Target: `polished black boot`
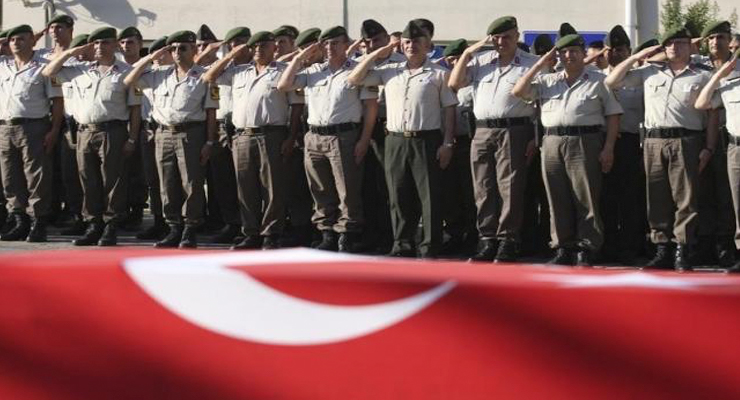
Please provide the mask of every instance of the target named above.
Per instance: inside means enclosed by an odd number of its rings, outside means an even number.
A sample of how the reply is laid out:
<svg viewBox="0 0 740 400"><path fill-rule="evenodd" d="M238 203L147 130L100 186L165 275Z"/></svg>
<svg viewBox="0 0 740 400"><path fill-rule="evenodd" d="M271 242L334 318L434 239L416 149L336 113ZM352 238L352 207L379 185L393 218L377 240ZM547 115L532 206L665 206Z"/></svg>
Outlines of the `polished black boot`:
<svg viewBox="0 0 740 400"><path fill-rule="evenodd" d="M692 271L694 265L691 263L688 245L684 244L678 244L676 247L674 262L674 267L677 272L685 272Z"/></svg>
<svg viewBox="0 0 740 400"><path fill-rule="evenodd" d="M514 262L517 258L517 243L512 240L502 240L499 244L495 259L495 262L500 263Z"/></svg>
<svg viewBox="0 0 740 400"><path fill-rule="evenodd" d="M24 240L28 236L30 229L30 223L29 218L26 214L18 213L12 214L14 220L14 224L13 228L6 233L0 236L0 240L5 241L13 241Z"/></svg>
<svg viewBox="0 0 740 400"><path fill-rule="evenodd" d="M176 248L180 243L183 231L182 225L176 224L170 224L169 227L169 233L161 240L155 243L153 247L160 248Z"/></svg>
<svg viewBox="0 0 740 400"><path fill-rule="evenodd" d="M134 230L138 228L142 224L143 218L143 207L132 207L127 217L121 222L121 226L126 230Z"/></svg>
<svg viewBox="0 0 740 400"><path fill-rule="evenodd" d="M102 221L93 221L88 225L87 229L82 238L77 239L72 242L74 246L92 246L97 244L102 234L104 227Z"/></svg>
<svg viewBox="0 0 740 400"><path fill-rule="evenodd" d="M728 238L724 237L719 237L716 246L716 251L718 262L718 266L725 269L733 267L736 261L735 253L736 251L734 242L732 237Z"/></svg>
<svg viewBox="0 0 740 400"><path fill-rule="evenodd" d="M59 235L66 236L74 236L83 235L86 230L86 224L83 219L81 215L74 215L72 224L67 228L61 230Z"/></svg>
<svg viewBox="0 0 740 400"><path fill-rule="evenodd" d="M262 245L262 249L265 250L269 250L276 249L280 248L280 235L278 235L272 234L274 235L269 235L265 236Z"/></svg>
<svg viewBox="0 0 740 400"><path fill-rule="evenodd" d="M656 244L656 251L654 257L645 264L644 269L671 269L673 265L672 245L664 243Z"/></svg>
<svg viewBox="0 0 740 400"><path fill-rule="evenodd" d="M328 251L338 251L338 237L337 233L331 230L323 230L322 233L322 240L316 247L316 249Z"/></svg>
<svg viewBox="0 0 740 400"><path fill-rule="evenodd" d="M117 245L117 227L115 222L109 222L106 226L101 237L98 242L98 246L106 247L113 246Z"/></svg>
<svg viewBox="0 0 740 400"><path fill-rule="evenodd" d="M548 264L559 265L573 265L573 254L570 250L563 247L556 248L556 253L554 257L547 262Z"/></svg>
<svg viewBox="0 0 740 400"><path fill-rule="evenodd" d="M198 247L197 236L196 230L197 228L193 226L186 226L182 234L181 240L179 244L179 249L194 249Z"/></svg>
<svg viewBox="0 0 740 400"><path fill-rule="evenodd" d="M494 239L480 239L479 244L479 250L474 256L470 258L470 261L491 262L495 259L497 252L497 241Z"/></svg>
<svg viewBox="0 0 740 400"><path fill-rule="evenodd" d="M30 231L26 239L27 242L32 243L38 243L47 241L47 235L46 222L42 219L35 219L31 227Z"/></svg>
<svg viewBox="0 0 740 400"><path fill-rule="evenodd" d="M352 232L346 232L339 235L338 244L338 251L346 253L353 253L360 242L360 238L358 233Z"/></svg>
<svg viewBox="0 0 740 400"><path fill-rule="evenodd" d="M575 267L591 267L593 263L592 262L592 255L590 250L586 249L579 249L576 255Z"/></svg>
<svg viewBox="0 0 740 400"><path fill-rule="evenodd" d="M247 235L240 242L236 244L231 247L232 250L252 250L261 248L262 244L262 238L258 235Z"/></svg>
<svg viewBox="0 0 740 400"><path fill-rule="evenodd" d="M154 216L154 221L153 225L146 229L136 234L136 238L140 240L159 240L163 238L169 231L168 225L165 222L162 216Z"/></svg>
<svg viewBox="0 0 740 400"><path fill-rule="evenodd" d="M229 244L234 243L235 238L241 233L241 226L232 224L227 224L210 240L214 243L223 244Z"/></svg>

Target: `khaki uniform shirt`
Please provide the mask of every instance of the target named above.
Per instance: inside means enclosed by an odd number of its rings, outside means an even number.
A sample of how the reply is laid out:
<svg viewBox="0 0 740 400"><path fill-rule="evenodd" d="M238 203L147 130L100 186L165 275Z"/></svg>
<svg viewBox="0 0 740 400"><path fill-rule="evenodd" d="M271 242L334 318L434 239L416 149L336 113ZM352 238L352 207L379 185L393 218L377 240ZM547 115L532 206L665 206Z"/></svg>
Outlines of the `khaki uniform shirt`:
<svg viewBox="0 0 740 400"><path fill-rule="evenodd" d="M48 116L50 112L49 99L63 96L61 86L58 81L43 77L41 72L48 62L35 53L31 61L19 70L16 66L14 58L5 56L0 57L0 120L15 118L42 118Z"/></svg>
<svg viewBox="0 0 740 400"><path fill-rule="evenodd" d="M622 114L623 110L617 99L604 83L605 77L602 73L584 70L571 87L567 85L565 72L558 72L539 76L534 79L532 90L535 97L541 101L541 121L544 127L605 125L605 116Z"/></svg>
<svg viewBox="0 0 740 400"><path fill-rule="evenodd" d="M232 120L236 128L257 127L269 125L287 125L289 121L289 105L300 101L294 91L286 93L278 90L277 85L281 75L287 67L286 63L278 62L273 62L269 65L259 75L254 61L243 65L231 65L224 70L217 83L229 88L233 97L233 111Z"/></svg>
<svg viewBox="0 0 740 400"><path fill-rule="evenodd" d="M387 118L387 113L385 97L384 88L382 84L377 87L378 99L378 118ZM404 55L396 52L393 52L389 58L376 65L376 67L390 63L398 63L403 62L407 59ZM371 86L368 90L372 91L374 90Z"/></svg>
<svg viewBox="0 0 740 400"><path fill-rule="evenodd" d="M114 64L102 75L99 71L97 62L78 63L73 66L63 66L56 76L63 81L71 84L77 104L73 109L73 115L78 122L82 124L97 123L114 120L128 120L130 113L129 107L141 104L140 97L136 95L133 87L127 89L123 81L133 68L124 62L116 60Z"/></svg>
<svg viewBox="0 0 740 400"><path fill-rule="evenodd" d="M620 119L620 132L639 134L640 125L643 123L645 110L644 105L644 91L642 86L621 86L612 90L618 100L624 111ZM608 68L603 71L606 76L611 72L611 68Z"/></svg>
<svg viewBox="0 0 740 400"><path fill-rule="evenodd" d="M380 85L385 85L384 89L387 107L387 130L394 132L442 129L442 108L458 105L456 94L447 86L449 70L427 59L421 67L413 71L408 68L407 61L385 64L375 68L369 72L363 83L366 87L376 87Z"/></svg>
<svg viewBox="0 0 740 400"><path fill-rule="evenodd" d="M362 116L362 100L367 99L377 98L377 92L373 93L362 87L353 86L348 83L347 78L353 69L357 66L357 61L347 60L337 71L331 71L328 62L313 64L297 74L294 83L293 89L304 89L305 100L308 105L308 121L309 125L324 126L345 123L360 123Z"/></svg>
<svg viewBox="0 0 740 400"><path fill-rule="evenodd" d="M692 64L675 76L670 69L667 64L648 64L642 67L634 69L628 72L621 86L626 87L632 87L643 86L644 90L645 115L644 124L646 129L661 128L684 128L692 130L705 130L707 122L707 113L702 110L697 110L694 105L699 93L712 76L705 65Z"/></svg>
<svg viewBox="0 0 740 400"><path fill-rule="evenodd" d="M474 111L476 118L483 119L515 118L520 117L532 117L535 112L533 104L527 103L512 95L511 91L516 83L537 61L538 57L522 51L518 50L512 62L507 67L502 67L499 63L499 55L497 51L493 50L476 54L467 65L467 75L474 90Z"/></svg>
<svg viewBox="0 0 740 400"><path fill-rule="evenodd" d="M740 138L740 64L738 64L735 71L721 81L719 88L715 92L712 101L713 108L719 108L724 105L727 117L726 124L729 133Z"/></svg>
<svg viewBox="0 0 740 400"><path fill-rule="evenodd" d="M152 118L160 124L169 125L206 120L206 109L218 109L219 92L217 87L212 87L201 78L206 69L195 64L183 78L178 78L175 65L147 70L140 78L137 85L140 89L152 89Z"/></svg>
<svg viewBox="0 0 740 400"><path fill-rule="evenodd" d="M456 136L472 136L473 133L471 125L471 121L474 114L473 110L474 100L474 88L471 86L466 86L457 91L457 98L459 103L456 109Z"/></svg>

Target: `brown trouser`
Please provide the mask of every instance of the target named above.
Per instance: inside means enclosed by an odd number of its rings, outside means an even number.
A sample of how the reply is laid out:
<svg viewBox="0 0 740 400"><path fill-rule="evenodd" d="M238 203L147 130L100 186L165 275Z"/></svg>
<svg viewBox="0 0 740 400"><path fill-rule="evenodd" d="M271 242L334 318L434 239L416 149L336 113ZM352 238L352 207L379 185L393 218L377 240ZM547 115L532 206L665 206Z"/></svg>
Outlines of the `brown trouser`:
<svg viewBox="0 0 740 400"><path fill-rule="evenodd" d="M699 156L703 143L703 137L696 135L679 138L664 139L656 138L648 138L643 142L644 157L647 185L648 217L651 233L651 242L656 243L666 243L673 241L681 244L694 243L697 224L697 195Z"/></svg>
<svg viewBox="0 0 740 400"><path fill-rule="evenodd" d="M287 127L262 127L266 132L258 134L239 134L234 137L234 164L237 180L237 188L243 232L246 235L277 235L282 234L285 220L286 188L286 163L281 154L281 146L288 136Z"/></svg>
<svg viewBox="0 0 740 400"><path fill-rule="evenodd" d="M44 149L44 137L52 127L48 119L41 119L19 125L0 125L0 166L5 196L8 202L9 210L14 213L27 213L37 219L45 217L49 214L51 205L52 177L51 159Z"/></svg>
<svg viewBox="0 0 740 400"><path fill-rule="evenodd" d="M178 131L171 130L162 126L155 136L155 153L160 180L161 196L164 216L168 224L184 224L190 226L197 226L202 223L205 202L204 179L204 169L200 162L200 155L206 140L206 123L190 123L185 129Z"/></svg>
<svg viewBox="0 0 740 400"><path fill-rule="evenodd" d="M160 189L160 182L155 153L155 136L156 134L154 129L142 129L139 140L141 152L142 169L146 183L149 200L149 207L152 215L161 217L163 213Z"/></svg>
<svg viewBox="0 0 740 400"><path fill-rule="evenodd" d="M320 135L309 131L305 136L305 154L304 159L309 186L314 202L314 213L312 221L319 230L333 230L340 233L360 231L363 223L362 191L362 168L355 162L354 149L360 135L359 128L342 132L336 135Z"/></svg>
<svg viewBox="0 0 740 400"><path fill-rule="evenodd" d="M125 162L123 151L124 146L128 138L128 130L125 122L102 126L82 125L78 133L77 149L76 155L83 195L83 203L82 212L87 221L119 221L127 215L127 184Z"/></svg>
<svg viewBox="0 0 740 400"><path fill-rule="evenodd" d="M235 166L232 149L231 139L226 131L225 122L219 121L219 145L214 147L207 166L207 173L206 177L208 188L209 216L218 215L225 224L234 225L241 225L240 218L239 204L237 192L237 181L234 167ZM216 208L215 212L211 213L212 208Z"/></svg>
<svg viewBox="0 0 740 400"><path fill-rule="evenodd" d="M533 138L534 132L533 125L521 125L503 129L477 128L471 144L470 161L472 170L474 193L477 210L477 224L480 238L485 240L494 239L519 241L522 226L527 169L525 153L527 145Z"/></svg>
<svg viewBox="0 0 740 400"><path fill-rule="evenodd" d="M599 156L603 146L603 133L568 136L545 135L542 145L542 167L543 177L550 207L551 223L551 248L577 248L598 251L603 243L603 225L600 217L599 206L602 178Z"/></svg>
<svg viewBox="0 0 740 400"><path fill-rule="evenodd" d="M736 228L734 237L736 247L740 250L740 146L733 143L730 143L728 147L727 156L727 167L734 209Z"/></svg>

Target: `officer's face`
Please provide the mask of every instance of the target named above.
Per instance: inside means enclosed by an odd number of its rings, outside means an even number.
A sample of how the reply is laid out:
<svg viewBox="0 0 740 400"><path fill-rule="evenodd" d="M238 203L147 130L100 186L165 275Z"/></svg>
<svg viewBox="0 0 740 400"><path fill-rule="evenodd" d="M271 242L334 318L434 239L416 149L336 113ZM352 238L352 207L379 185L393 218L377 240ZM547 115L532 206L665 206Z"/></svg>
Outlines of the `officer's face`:
<svg viewBox="0 0 740 400"><path fill-rule="evenodd" d="M263 41L252 46L254 54L254 58L256 62L262 65L266 65L273 61L276 49L276 44L272 41Z"/></svg>
<svg viewBox="0 0 740 400"><path fill-rule="evenodd" d="M559 56L561 61L566 69L576 69L582 67L584 63L585 51L583 47L579 46L570 46L558 51Z"/></svg>
<svg viewBox="0 0 740 400"><path fill-rule="evenodd" d="M119 41L120 48L124 56L129 57L137 57L140 53L142 45L141 41L135 37L127 37Z"/></svg>
<svg viewBox="0 0 740 400"><path fill-rule="evenodd" d="M338 38L327 39L322 42L322 47L324 48L326 56L329 60L336 59L341 59L346 57L346 52L349 46L348 41L346 37L336 37Z"/></svg>
<svg viewBox="0 0 740 400"><path fill-rule="evenodd" d="M387 45L390 41L390 36L386 33L380 33L364 41L367 48L367 52L369 53L374 51Z"/></svg>
<svg viewBox="0 0 740 400"><path fill-rule="evenodd" d="M628 58L631 54L631 50L628 46L624 45L620 45L607 50L606 54L606 58L610 66L615 66Z"/></svg>
<svg viewBox="0 0 740 400"><path fill-rule="evenodd" d="M690 59L691 49L692 44L690 39L686 38L676 39L668 41L665 45L665 49L666 55L669 61L682 61L686 62Z"/></svg>
<svg viewBox="0 0 740 400"><path fill-rule="evenodd" d="M68 43L72 40L73 29L65 24L61 23L54 23L49 26L48 31L55 43Z"/></svg>
<svg viewBox="0 0 740 400"><path fill-rule="evenodd" d="M206 50L209 45L216 41L210 40L198 40L196 43L197 52L200 53Z"/></svg>
<svg viewBox="0 0 740 400"><path fill-rule="evenodd" d="M19 54L27 52L31 50L34 44L31 33L26 32L12 36L9 40L10 49L13 54Z"/></svg>
<svg viewBox="0 0 740 400"><path fill-rule="evenodd" d="M108 60L114 57L116 47L116 43L114 39L103 39L99 40L94 40L94 56L96 60Z"/></svg>
<svg viewBox="0 0 740 400"><path fill-rule="evenodd" d="M171 53L173 57L174 62L178 64L187 64L192 63L195 55L195 45L192 43L173 43L170 48Z"/></svg>
<svg viewBox="0 0 740 400"><path fill-rule="evenodd" d="M499 53L506 55L512 54L516 51L519 34L518 29L512 29L507 31L500 34L492 35L492 39L493 43L496 47Z"/></svg>
<svg viewBox="0 0 740 400"><path fill-rule="evenodd" d="M716 33L708 36L707 40L709 48L711 54L715 55L728 52L729 50L730 39L730 35L725 33Z"/></svg>
<svg viewBox="0 0 740 400"><path fill-rule="evenodd" d="M411 58L417 56L426 55L429 51L431 41L428 37L422 36L414 39L402 38L401 44L403 51L407 58Z"/></svg>
<svg viewBox="0 0 740 400"><path fill-rule="evenodd" d="M294 51L295 49L294 43L294 39L289 36L283 35L275 38L276 50L276 57L279 57L283 55L288 54Z"/></svg>

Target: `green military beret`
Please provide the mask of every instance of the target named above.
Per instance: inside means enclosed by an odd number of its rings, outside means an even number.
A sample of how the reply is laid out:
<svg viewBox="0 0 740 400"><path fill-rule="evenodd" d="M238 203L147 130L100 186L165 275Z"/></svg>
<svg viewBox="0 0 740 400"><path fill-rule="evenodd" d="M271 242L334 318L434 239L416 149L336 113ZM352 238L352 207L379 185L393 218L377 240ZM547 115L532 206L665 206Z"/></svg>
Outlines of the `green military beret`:
<svg viewBox="0 0 740 400"><path fill-rule="evenodd" d="M435 28L433 22L427 19L423 18L417 18L412 21L427 32L430 38L434 36Z"/></svg>
<svg viewBox="0 0 740 400"><path fill-rule="evenodd" d="M24 33L29 33L34 34L33 30L31 26L26 24L25 24L14 27L7 31L7 38L9 39L13 36Z"/></svg>
<svg viewBox="0 0 740 400"><path fill-rule="evenodd" d="M273 41L275 40L275 36L271 32L267 31L260 31L251 36L247 43L248 46L252 46L259 43L267 41Z"/></svg>
<svg viewBox="0 0 740 400"><path fill-rule="evenodd" d="M82 46L88 44L88 39L90 35L86 34L76 35L71 41L70 44L70 48L74 48Z"/></svg>
<svg viewBox="0 0 740 400"><path fill-rule="evenodd" d="M630 47L631 43L629 37L624 29L621 25L617 25L613 27L605 39L605 45L609 47L614 48L619 46L623 46Z"/></svg>
<svg viewBox="0 0 740 400"><path fill-rule="evenodd" d="M446 46L443 53L444 57L456 56L460 56L468 46L468 42L464 39L457 39Z"/></svg>
<svg viewBox="0 0 740 400"><path fill-rule="evenodd" d="M120 40L130 37L136 37L141 40L143 37L141 33L136 27L130 26L120 31L120 32L117 39Z"/></svg>
<svg viewBox="0 0 740 400"><path fill-rule="evenodd" d="M74 21L70 16L62 14L59 14L50 19L47 25L47 27L55 23L61 23L66 25L69 27L73 27L74 25Z"/></svg>
<svg viewBox="0 0 740 400"><path fill-rule="evenodd" d="M516 18L512 16L505 16L497 19L492 22L488 27L487 31L487 35L493 35L500 34L507 31L512 29L516 29L518 26Z"/></svg>
<svg viewBox="0 0 740 400"><path fill-rule="evenodd" d="M539 34L535 39L533 43L534 50L536 55L543 55L550 51L554 46L552 39L549 34Z"/></svg>
<svg viewBox="0 0 740 400"><path fill-rule="evenodd" d="M242 37L247 39L251 37L251 32L249 28L245 27L237 27L232 29L227 32L224 38L224 42L228 42L236 38Z"/></svg>
<svg viewBox="0 0 740 400"><path fill-rule="evenodd" d="M166 39L166 44L169 45L173 43L196 43L196 34L191 31L184 30L182 31L178 31L168 36L167 41Z"/></svg>
<svg viewBox="0 0 740 400"><path fill-rule="evenodd" d="M691 39L691 35L688 29L684 26L677 26L669 29L665 32L663 36L660 44L665 46L667 42L676 39Z"/></svg>
<svg viewBox="0 0 740 400"><path fill-rule="evenodd" d="M201 41L217 41L217 39L215 35L212 31L207 25L203 24L199 27L199 28L196 33L196 40Z"/></svg>
<svg viewBox="0 0 740 400"><path fill-rule="evenodd" d="M560 38L555 44L555 48L561 50L568 47L576 46L585 47L585 42L583 37L577 34L570 34Z"/></svg>
<svg viewBox="0 0 740 400"><path fill-rule="evenodd" d="M149 52L152 53L166 46L168 37L164 36L152 42L149 47Z"/></svg>
<svg viewBox="0 0 740 400"><path fill-rule="evenodd" d="M8 35L9 30L4 30L0 32L0 39L4 39L7 38L7 33Z"/></svg>
<svg viewBox="0 0 740 400"><path fill-rule="evenodd" d="M378 22L372 19L369 19L362 22L361 31L361 36L365 39L369 39L379 34L383 33L387 34L387 30Z"/></svg>
<svg viewBox="0 0 740 400"><path fill-rule="evenodd" d="M293 26L289 25L283 25L278 28L272 31L272 33L275 37L282 36L288 36L294 39L298 36L299 32L297 28Z"/></svg>
<svg viewBox="0 0 740 400"><path fill-rule="evenodd" d="M640 52L646 48L658 45L661 43L656 39L654 38L646 41L639 45L634 51L636 53Z"/></svg>
<svg viewBox="0 0 740 400"><path fill-rule="evenodd" d="M347 32L345 28L341 26L336 26L329 28L322 31L319 37L319 41L322 41L335 38L342 36L347 36Z"/></svg>
<svg viewBox="0 0 740 400"><path fill-rule="evenodd" d="M115 39L117 38L117 33L115 28L111 27L103 27L97 29L90 33L88 40L89 43L95 42L96 40Z"/></svg>
<svg viewBox="0 0 740 400"><path fill-rule="evenodd" d="M322 31L318 28L310 28L305 30L299 34L295 41L295 46L302 47L317 41Z"/></svg>
<svg viewBox="0 0 740 400"><path fill-rule="evenodd" d="M558 36L562 38L568 35L574 34L578 34L578 33L574 27L570 24L566 22L562 23L560 27L558 33L559 31Z"/></svg>
<svg viewBox="0 0 740 400"><path fill-rule="evenodd" d="M715 21L707 24L707 25L702 32L701 37L706 38L712 34L723 33L731 34L732 30L731 25L729 21Z"/></svg>
<svg viewBox="0 0 740 400"><path fill-rule="evenodd" d="M427 31L422 28L419 24L414 21L410 21L407 25L402 33L401 37L408 39L413 39L421 37L428 37Z"/></svg>

